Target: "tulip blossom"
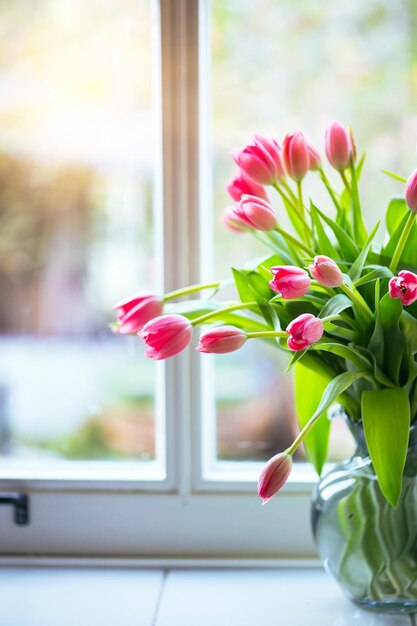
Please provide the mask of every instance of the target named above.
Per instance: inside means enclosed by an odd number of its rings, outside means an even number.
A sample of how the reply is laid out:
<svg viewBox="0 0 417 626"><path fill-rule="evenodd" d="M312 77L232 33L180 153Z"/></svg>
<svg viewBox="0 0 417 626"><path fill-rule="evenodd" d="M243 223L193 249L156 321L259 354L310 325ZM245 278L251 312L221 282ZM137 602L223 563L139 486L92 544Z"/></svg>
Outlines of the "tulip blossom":
<svg viewBox="0 0 417 626"><path fill-rule="evenodd" d="M320 155L316 149L312 146L309 144L307 144L307 149L309 157L309 168L311 171L315 171L320 170L321 166L321 159Z"/></svg>
<svg viewBox="0 0 417 626"><path fill-rule="evenodd" d="M270 270L274 277L269 283L272 290L280 294L285 299L301 298L308 292L311 282L307 272L303 269L295 266L274 266Z"/></svg>
<svg viewBox="0 0 417 626"><path fill-rule="evenodd" d="M269 461L268 461L259 477L258 484L258 494L263 500L263 504L267 503L285 483L292 469L292 456L285 452L273 456Z"/></svg>
<svg viewBox="0 0 417 626"><path fill-rule="evenodd" d="M115 328L114 332L121 334L130 334L139 332L148 321L163 314L163 303L161 299L152 292L142 292L124 300L116 304L113 309L119 311L117 317L119 325Z"/></svg>
<svg viewBox="0 0 417 626"><path fill-rule="evenodd" d="M262 231L266 231L273 230L277 225L277 219L276 214L273 208L269 203L262 199L251 195L244 195L233 210L233 214L247 227Z"/></svg>
<svg viewBox="0 0 417 626"><path fill-rule="evenodd" d="M233 326L223 326L208 330L201 335L199 340L198 351L204 353L210 353L221 354L235 351L242 347L248 337L245 332Z"/></svg>
<svg viewBox="0 0 417 626"><path fill-rule="evenodd" d="M308 267L313 277L322 285L329 287L339 287L343 282L343 275L337 264L330 258L324 255L319 255L314 258L314 263Z"/></svg>
<svg viewBox="0 0 417 626"><path fill-rule="evenodd" d="M305 313L296 318L287 326L286 331L290 336L287 343L290 350L295 351L304 350L321 338L323 334L323 323L320 319L309 313Z"/></svg>
<svg viewBox="0 0 417 626"><path fill-rule="evenodd" d="M410 271L403 270L399 272L398 276L390 279L388 287L390 296L395 299L399 298L404 306L408 306L417 301L417 275Z"/></svg>
<svg viewBox="0 0 417 626"><path fill-rule="evenodd" d="M325 135L325 150L329 162L337 171L342 171L349 166L350 158L353 153L352 143L349 130L335 120L327 129Z"/></svg>
<svg viewBox="0 0 417 626"><path fill-rule="evenodd" d="M263 147L266 152L270 155L273 160L275 165L276 175L276 182L280 182L285 176L285 170L284 165L282 159L282 152L281 148L275 139L269 138L257 134L253 137L256 144Z"/></svg>
<svg viewBox="0 0 417 626"><path fill-rule="evenodd" d="M417 170L415 170L409 177L406 183L405 190L405 196L406 202L409 208L413 213L417 213Z"/></svg>
<svg viewBox="0 0 417 626"><path fill-rule="evenodd" d="M291 178L296 181L301 181L305 176L309 170L310 166L310 157L307 143L302 132L298 131L294 133L286 136L283 143L283 159L286 171Z"/></svg>
<svg viewBox="0 0 417 626"><path fill-rule="evenodd" d="M165 359L175 355L187 347L191 341L192 335L192 325L188 319L178 314L160 316L149 321L143 328L139 335L145 342L147 346L145 356L156 360Z"/></svg>
<svg viewBox="0 0 417 626"><path fill-rule="evenodd" d="M240 150L235 151L233 155L235 161L245 175L255 182L261 185L277 183L284 175L284 170L282 165L279 146L275 140L256 135L253 142Z"/></svg>
<svg viewBox="0 0 417 626"><path fill-rule="evenodd" d="M242 195L250 195L258 197L267 200L268 198L267 194L263 186L259 184L248 178L245 174L241 172L240 174L234 177L227 187L227 191L234 201L240 201Z"/></svg>

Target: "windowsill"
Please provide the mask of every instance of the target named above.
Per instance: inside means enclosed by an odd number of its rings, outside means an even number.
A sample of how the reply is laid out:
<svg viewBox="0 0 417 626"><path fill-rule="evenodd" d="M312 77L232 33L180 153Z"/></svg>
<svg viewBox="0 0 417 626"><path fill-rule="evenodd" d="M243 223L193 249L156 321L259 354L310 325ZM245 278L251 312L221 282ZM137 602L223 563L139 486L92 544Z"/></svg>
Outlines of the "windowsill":
<svg viewBox="0 0 417 626"><path fill-rule="evenodd" d="M307 623L323 626L372 626L383 624L393 626L408 626L413 623L408 616L383 616L362 610L345 598L333 580L318 566L258 568L180 568L74 567L8 567L3 565L0 569L0 587L2 591L2 623L18 626L72 626L76 624L96 624L102 626L181 626L229 626L235 624L242 626L269 626L274 623L289 626L303 626Z"/></svg>

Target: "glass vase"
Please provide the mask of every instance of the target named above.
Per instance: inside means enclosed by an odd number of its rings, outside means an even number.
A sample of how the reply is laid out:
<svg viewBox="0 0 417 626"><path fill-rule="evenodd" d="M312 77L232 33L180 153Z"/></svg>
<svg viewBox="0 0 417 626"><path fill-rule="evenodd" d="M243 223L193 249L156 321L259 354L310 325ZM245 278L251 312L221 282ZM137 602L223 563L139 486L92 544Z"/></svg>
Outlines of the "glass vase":
<svg viewBox="0 0 417 626"><path fill-rule="evenodd" d="M345 593L356 603L363 607L389 613L417 613L417 423L412 425L400 499L395 509L386 501L380 490L367 449L361 422L357 423L349 422L350 427L356 441L356 451L352 458L336 466L320 480L313 495L312 512L312 526L318 552L326 568L337 581Z"/></svg>

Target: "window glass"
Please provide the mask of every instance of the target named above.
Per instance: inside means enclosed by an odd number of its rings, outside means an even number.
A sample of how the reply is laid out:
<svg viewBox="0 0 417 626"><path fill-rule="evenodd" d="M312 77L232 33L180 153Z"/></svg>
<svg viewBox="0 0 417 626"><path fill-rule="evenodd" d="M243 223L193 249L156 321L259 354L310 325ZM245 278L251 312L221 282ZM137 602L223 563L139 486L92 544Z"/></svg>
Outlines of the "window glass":
<svg viewBox="0 0 417 626"><path fill-rule="evenodd" d="M225 186L237 171L231 156L231 150L249 143L254 133L274 136L281 143L287 132L302 128L311 143L324 155L323 136L326 127L334 118L353 128L360 152L367 151L361 184L367 224L371 225L383 214L387 198L401 191L396 182L381 173L381 169L392 170L404 176L416 166L415 141L417 134L417 119L415 115L417 50L412 25L416 23L417 9L415 3L374 0L367 2L336 0L325 5L311 0L261 0L255 3L248 0L211 0L211 121L215 248L213 273L217 277L229 276L229 266L241 267L251 259L268 253L248 235L236 235L225 229L220 220L221 210L232 202L226 193ZM287 362L285 356L261 343L248 342L244 350L215 359L216 433L216 456L223 460L262 460L285 448L297 429L294 411L290 377L282 372ZM336 419L332 431L331 459L345 457L351 449L351 442L342 419ZM325 211L331 211L331 205L314 175L309 174L305 189ZM277 210L284 225L286 221L276 201ZM327 171L332 180L338 182L335 173Z"/></svg>
<svg viewBox="0 0 417 626"><path fill-rule="evenodd" d="M151 87L151 14L149 1L127 0L40 0L36 2L13 0L0 3L0 292L0 453L4 461L20 459L31 461L135 459L145 461L155 458L154 365L141 357L137 339L114 335L107 326L114 318L112 304L134 291L151 287L156 283L153 238L153 165L147 147L154 144Z"/></svg>

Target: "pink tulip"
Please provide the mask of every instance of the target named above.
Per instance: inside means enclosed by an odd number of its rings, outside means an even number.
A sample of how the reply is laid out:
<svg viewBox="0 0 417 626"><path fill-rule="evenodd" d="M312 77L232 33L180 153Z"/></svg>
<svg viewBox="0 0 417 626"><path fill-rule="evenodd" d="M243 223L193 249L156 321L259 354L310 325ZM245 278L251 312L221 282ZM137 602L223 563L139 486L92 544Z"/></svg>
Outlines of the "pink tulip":
<svg viewBox="0 0 417 626"><path fill-rule="evenodd" d="M225 225L231 230L236 233L240 234L244 232L248 229L247 223L240 218L236 213L236 206L231 206L224 209L222 216L222 220Z"/></svg>
<svg viewBox="0 0 417 626"><path fill-rule="evenodd" d="M139 332L148 321L163 314L163 303L161 299L152 292L141 292L116 304L112 309L119 310L117 317L119 324L113 331L120 334L130 334Z"/></svg>
<svg viewBox="0 0 417 626"><path fill-rule="evenodd" d="M203 353L212 353L221 354L235 351L242 347L248 337L245 332L233 326L223 326L208 330L200 336L199 343L197 350Z"/></svg>
<svg viewBox="0 0 417 626"><path fill-rule="evenodd" d="M349 130L335 120L327 129L325 135L325 148L327 157L330 164L338 171L342 171L348 167L351 155L353 155L353 148Z"/></svg>
<svg viewBox="0 0 417 626"><path fill-rule="evenodd" d="M317 171L321 169L321 157L319 153L314 147L309 144L307 144L307 149L309 157L309 169L312 171Z"/></svg>
<svg viewBox="0 0 417 626"><path fill-rule="evenodd" d="M287 480L292 468L292 456L285 452L273 456L265 466L258 480L258 494L263 500L263 504L266 504L281 488Z"/></svg>
<svg viewBox="0 0 417 626"><path fill-rule="evenodd" d="M303 132L297 131L292 134L288 134L285 138L283 144L283 159L286 171L291 178L296 181L301 181L305 176L309 170L310 166L310 160L308 148Z"/></svg>
<svg viewBox="0 0 417 626"><path fill-rule="evenodd" d="M343 282L343 274L335 262L330 258L324 255L315 256L313 264L308 267L313 277L322 285L329 287L339 287Z"/></svg>
<svg viewBox="0 0 417 626"><path fill-rule="evenodd" d="M263 186L258 184L252 180L247 177L242 171L240 174L234 177L227 187L227 191L234 201L239 201L244 194L255 196L263 199L267 201L268 197L267 194Z"/></svg>
<svg viewBox="0 0 417 626"><path fill-rule="evenodd" d="M275 165L276 175L276 182L280 182L286 175L284 165L282 159L282 152L281 148L276 140L272 138L267 138L261 135L257 134L253 136L256 144L263 147L266 152L271 156L273 160Z"/></svg>
<svg viewBox="0 0 417 626"><path fill-rule="evenodd" d="M274 277L269 283L272 290L280 294L285 299L291 299L303 297L309 290L311 282L307 272L303 269L295 266L277 266L269 268Z"/></svg>
<svg viewBox="0 0 417 626"><path fill-rule="evenodd" d="M417 275L410 271L403 270L399 272L398 277L394 277L390 279L388 287L390 296L395 299L399 298L404 306L408 306L417 301Z"/></svg>
<svg viewBox="0 0 417 626"><path fill-rule="evenodd" d="M266 231L273 230L277 225L277 218L273 207L267 202L255 196L249 195L243 195L241 199L234 208L234 215L242 221L247 227L262 231Z"/></svg>
<svg viewBox="0 0 417 626"><path fill-rule="evenodd" d="M284 174L280 154L280 148L275 140L256 135L253 142L242 149L238 150L233 153L234 160L244 173L248 177L256 183L263 185L278 182Z"/></svg>
<svg viewBox="0 0 417 626"><path fill-rule="evenodd" d="M295 351L304 350L321 338L323 334L323 324L321 320L313 315L308 313L300 315L296 318L287 326L286 331L290 336L287 343L290 350Z"/></svg>
<svg viewBox="0 0 417 626"><path fill-rule="evenodd" d="M192 335L192 325L188 319L178 314L164 315L150 320L143 328L139 335L145 342L147 346L145 356L156 360L165 359L175 355L187 347L191 341Z"/></svg>
<svg viewBox="0 0 417 626"><path fill-rule="evenodd" d="M409 177L406 183L405 190L405 196L406 202L410 210L415 213L417 212L417 168Z"/></svg>

